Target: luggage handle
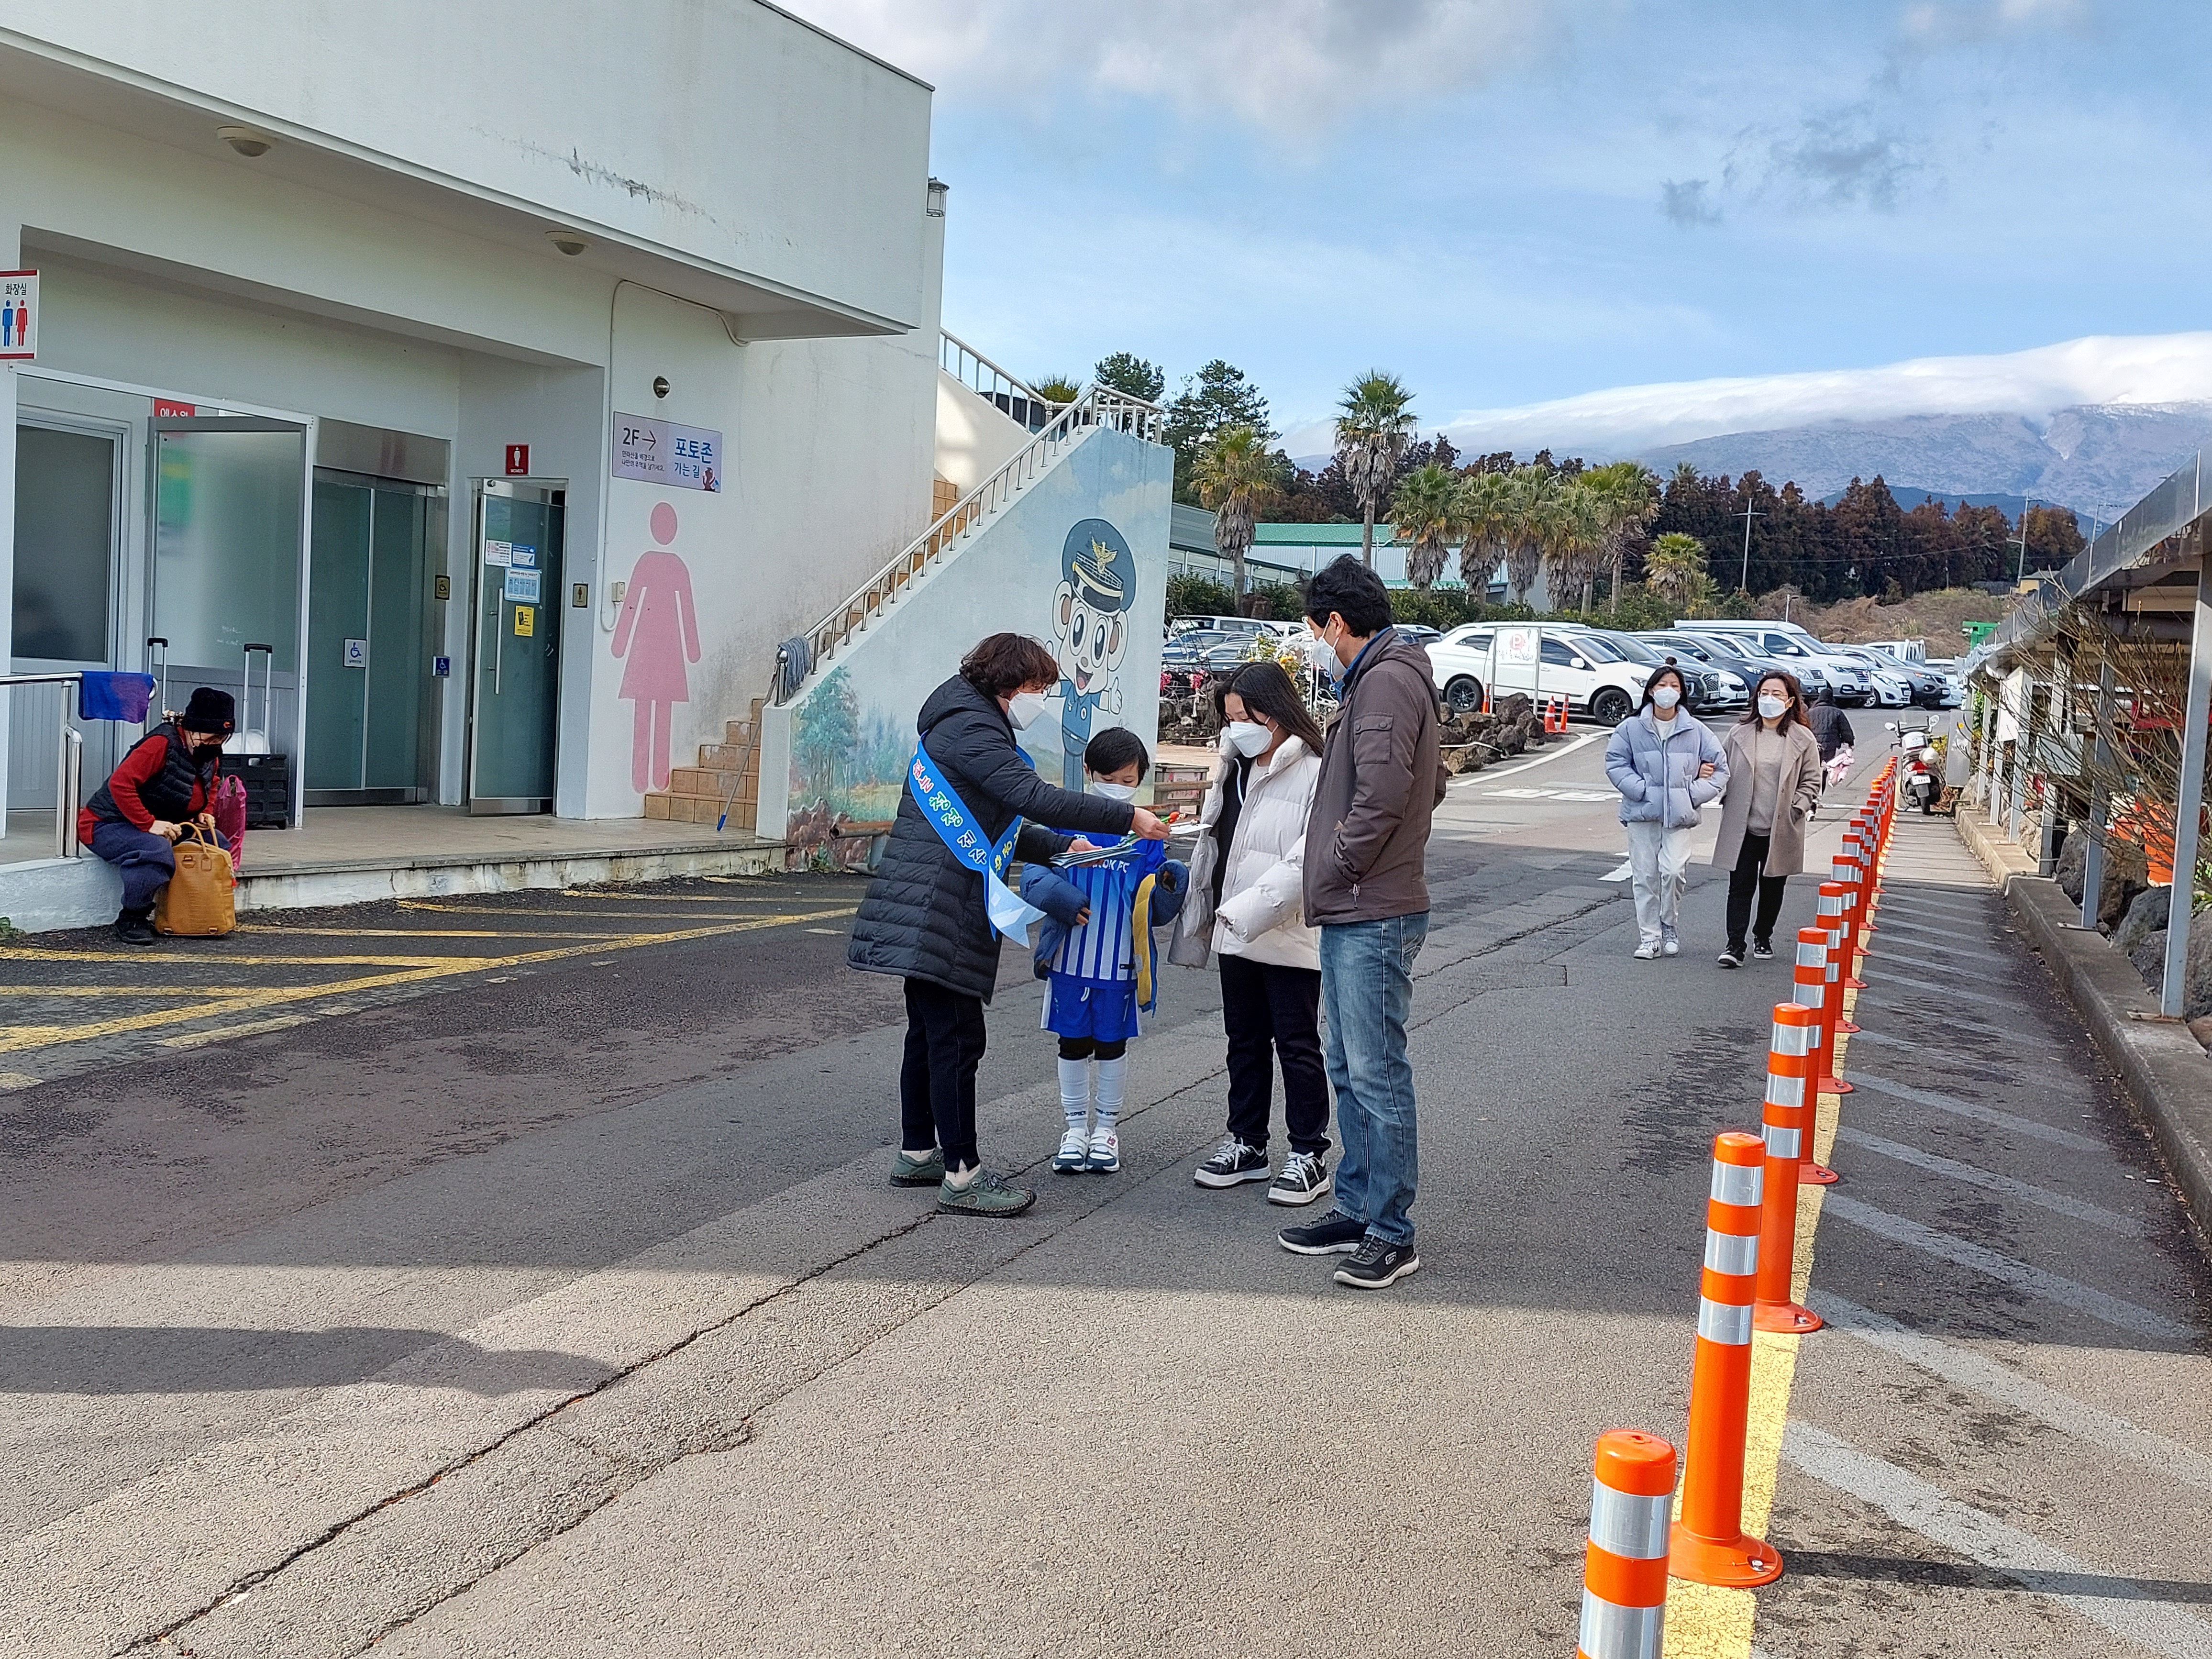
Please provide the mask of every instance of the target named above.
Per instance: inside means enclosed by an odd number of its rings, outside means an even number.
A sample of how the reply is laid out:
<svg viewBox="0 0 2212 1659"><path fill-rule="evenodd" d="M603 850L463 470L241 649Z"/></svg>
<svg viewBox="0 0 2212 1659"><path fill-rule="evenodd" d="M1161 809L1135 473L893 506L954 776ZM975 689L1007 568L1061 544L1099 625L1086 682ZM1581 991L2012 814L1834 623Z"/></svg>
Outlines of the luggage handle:
<svg viewBox="0 0 2212 1659"><path fill-rule="evenodd" d="M240 712L249 717L247 729L258 730L269 742L270 750L274 750L273 715L273 675L274 646L267 643L248 642L241 647L246 660L242 678L243 707ZM258 727L250 726L251 696L251 656L258 652L264 654L263 719Z"/></svg>
<svg viewBox="0 0 2212 1659"><path fill-rule="evenodd" d="M153 648L159 646L161 653L159 677L160 680L159 700L155 706L166 720L168 711L168 662L169 641L165 636L148 636L147 642L150 670Z"/></svg>

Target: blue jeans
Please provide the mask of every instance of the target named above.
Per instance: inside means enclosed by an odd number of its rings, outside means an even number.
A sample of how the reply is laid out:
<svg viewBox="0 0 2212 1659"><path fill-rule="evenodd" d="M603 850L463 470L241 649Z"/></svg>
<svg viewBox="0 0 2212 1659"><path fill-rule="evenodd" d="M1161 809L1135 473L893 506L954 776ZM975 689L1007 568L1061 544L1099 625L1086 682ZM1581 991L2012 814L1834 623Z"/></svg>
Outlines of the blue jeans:
<svg viewBox="0 0 2212 1659"><path fill-rule="evenodd" d="M123 910L142 911L152 908L161 890L175 874L175 858L173 846L165 837L122 822L104 822L96 825L88 846L96 855L118 868L124 888ZM217 842L228 851L228 842L218 835Z"/></svg>
<svg viewBox="0 0 2212 1659"><path fill-rule="evenodd" d="M1414 1234L1408 1213L1418 1182L1416 1106L1405 1030L1412 998L1411 969L1425 939L1430 918L1424 913L1381 921L1321 927L1320 951L1326 1030L1325 1064L1334 1092L1341 1155L1334 1182L1337 1208L1366 1225L1368 1236L1392 1244L1410 1243Z"/></svg>

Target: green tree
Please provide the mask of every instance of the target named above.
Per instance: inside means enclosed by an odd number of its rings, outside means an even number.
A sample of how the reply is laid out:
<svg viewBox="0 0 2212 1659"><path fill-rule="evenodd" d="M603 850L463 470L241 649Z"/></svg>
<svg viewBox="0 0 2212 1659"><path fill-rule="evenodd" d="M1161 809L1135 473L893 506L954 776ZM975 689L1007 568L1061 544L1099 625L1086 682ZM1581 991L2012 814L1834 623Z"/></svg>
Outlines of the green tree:
<svg viewBox="0 0 2212 1659"><path fill-rule="evenodd" d="M1646 558L1647 584L1685 615L1691 614L1696 602L1710 589L1705 547L1695 538L1679 532L1668 532L1655 539Z"/></svg>
<svg viewBox="0 0 2212 1659"><path fill-rule="evenodd" d="M1192 471L1192 483L1201 504L1216 511L1214 534L1217 550L1231 559L1234 592L1241 602L1247 587L1246 557L1253 540L1256 517L1277 493L1276 470L1261 431L1249 424L1236 424L1219 428L1197 454Z"/></svg>
<svg viewBox="0 0 2212 1659"><path fill-rule="evenodd" d="M1448 546L1460 532L1458 480L1445 465L1431 460L1413 469L1399 480L1389 508L1395 541L1407 546L1407 574L1413 587L1425 593L1443 569Z"/></svg>
<svg viewBox="0 0 2212 1659"><path fill-rule="evenodd" d="M1218 358L1202 366L1194 375L1186 375L1163 423L1163 436L1176 453L1174 499L1189 504L1196 501L1189 479L1200 450L1223 428L1233 425L1252 426L1267 441L1278 435L1268 423L1268 403L1241 370Z"/></svg>
<svg viewBox="0 0 2212 1659"><path fill-rule="evenodd" d="M1378 369L1370 371L1346 388L1335 423L1336 454L1362 507L1364 562L1372 568L1373 528L1377 508L1396 477L1400 460L1412 439L1415 422L1410 409L1413 394L1397 377Z"/></svg>
<svg viewBox="0 0 2212 1659"><path fill-rule="evenodd" d="M1508 474L1504 505L1504 539L1508 585L1513 604L1524 605L1541 568L1544 548L1551 536L1563 486L1555 473L1533 464Z"/></svg>
<svg viewBox="0 0 2212 1659"><path fill-rule="evenodd" d="M1082 388L1079 383L1066 374L1054 374L1030 381L1031 389L1042 399L1055 405L1066 405L1073 403L1081 395Z"/></svg>
<svg viewBox="0 0 2212 1659"><path fill-rule="evenodd" d="M1601 513L1595 493L1579 477L1564 474L1553 481L1557 489L1542 520L1540 538L1540 556L1548 578L1547 586L1555 610L1565 611L1571 596L1580 594L1581 614L1587 615L1599 555Z"/></svg>
<svg viewBox="0 0 2212 1659"><path fill-rule="evenodd" d="M1094 368L1094 379L1098 385L1148 402L1158 403L1164 392L1165 372L1158 366L1127 351L1116 351L1100 360Z"/></svg>
<svg viewBox="0 0 2212 1659"><path fill-rule="evenodd" d="M1456 515L1462 538L1460 559L1462 580L1470 594L1486 598L1491 575L1506 555L1510 527L1511 485L1507 473L1486 469L1462 479Z"/></svg>
<svg viewBox="0 0 2212 1659"><path fill-rule="evenodd" d="M1639 462L1626 460L1589 470L1583 476L1583 485L1593 492L1599 547L1604 561L1611 565L1610 611L1619 611L1624 570L1629 549L1644 538L1645 528L1659 509L1656 480ZM1586 593L1583 610L1589 611L1589 599Z"/></svg>

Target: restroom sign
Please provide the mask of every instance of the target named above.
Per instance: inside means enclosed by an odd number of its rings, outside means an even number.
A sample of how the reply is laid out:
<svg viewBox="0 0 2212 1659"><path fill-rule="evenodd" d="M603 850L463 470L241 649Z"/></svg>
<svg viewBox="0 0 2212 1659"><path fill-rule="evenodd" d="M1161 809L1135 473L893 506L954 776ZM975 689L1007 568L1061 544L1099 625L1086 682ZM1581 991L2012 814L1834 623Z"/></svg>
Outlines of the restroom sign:
<svg viewBox="0 0 2212 1659"><path fill-rule="evenodd" d="M37 354L39 298L39 273L35 270L0 271L0 361L33 361Z"/></svg>
<svg viewBox="0 0 2212 1659"><path fill-rule="evenodd" d="M530 472L530 446L526 444L511 444L505 445L505 474L511 477L526 477Z"/></svg>

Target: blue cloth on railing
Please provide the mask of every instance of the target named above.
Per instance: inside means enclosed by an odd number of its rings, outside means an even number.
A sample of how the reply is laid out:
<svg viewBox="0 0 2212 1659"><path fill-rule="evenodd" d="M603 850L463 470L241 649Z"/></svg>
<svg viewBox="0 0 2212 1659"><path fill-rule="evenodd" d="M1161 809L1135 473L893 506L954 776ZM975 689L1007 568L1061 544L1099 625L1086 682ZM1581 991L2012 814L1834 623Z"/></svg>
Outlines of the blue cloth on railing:
<svg viewBox="0 0 2212 1659"><path fill-rule="evenodd" d="M139 724L145 721L156 684L155 678L141 672L84 672L80 682L80 718L88 720L106 720Z"/></svg>

